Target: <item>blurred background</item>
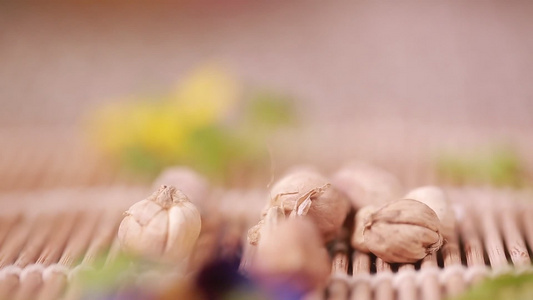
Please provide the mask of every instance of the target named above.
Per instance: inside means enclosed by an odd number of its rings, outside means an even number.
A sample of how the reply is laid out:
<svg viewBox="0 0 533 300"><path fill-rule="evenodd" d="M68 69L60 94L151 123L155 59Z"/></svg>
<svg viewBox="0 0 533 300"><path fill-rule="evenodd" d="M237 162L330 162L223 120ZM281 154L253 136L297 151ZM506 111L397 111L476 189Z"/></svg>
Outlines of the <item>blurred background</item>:
<svg viewBox="0 0 533 300"><path fill-rule="evenodd" d="M351 160L368 161L396 173L409 186L430 183L467 185L529 186L533 167L533 55L533 3L528 1L376 2L343 1L329 2L279 1L181 1L171 3L78 2L47 5L40 3L0 3L0 192L67 187L106 186L117 184L148 184L165 166L186 164L222 185L264 187L287 168L297 164L313 164L328 174Z"/></svg>

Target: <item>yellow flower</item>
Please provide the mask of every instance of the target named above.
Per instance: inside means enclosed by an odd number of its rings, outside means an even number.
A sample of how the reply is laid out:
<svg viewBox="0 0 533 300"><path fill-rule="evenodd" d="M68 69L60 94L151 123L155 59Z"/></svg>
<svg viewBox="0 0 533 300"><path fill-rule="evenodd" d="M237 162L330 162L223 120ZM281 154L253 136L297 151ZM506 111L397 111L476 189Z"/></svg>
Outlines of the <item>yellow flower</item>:
<svg viewBox="0 0 533 300"><path fill-rule="evenodd" d="M136 164L142 161L150 162L151 166L161 167L165 165L205 159L197 156L213 156L212 151L216 152L215 156L220 156L220 151L225 150L226 144L222 145L216 134L222 134L223 130L218 131L213 129L221 128L221 121L228 118L237 105L241 91L239 83L213 64L196 70L190 77L185 78L177 88L169 94L153 98L140 99L136 97L127 98L120 102L105 105L92 116L89 129L91 138L101 151L120 162L126 166ZM201 142L205 144L202 149L198 150L199 136L201 136Z"/></svg>
<svg viewBox="0 0 533 300"><path fill-rule="evenodd" d="M176 91L174 104L183 114L189 118L191 123L200 126L211 124L229 115L235 107L239 99L239 94L241 89L239 83L227 73L218 67L213 65L208 65L198 69L187 78L181 82Z"/></svg>
<svg viewBox="0 0 533 300"><path fill-rule="evenodd" d="M142 146L146 151L163 158L179 157L187 147L183 146L190 131L192 126L186 117L180 116L180 112L171 106L160 103L140 102L136 103L123 103L113 104L105 107L98 113L98 117L92 122L92 135L94 140L105 152L114 156L121 155L123 150L128 147L135 146Z"/></svg>

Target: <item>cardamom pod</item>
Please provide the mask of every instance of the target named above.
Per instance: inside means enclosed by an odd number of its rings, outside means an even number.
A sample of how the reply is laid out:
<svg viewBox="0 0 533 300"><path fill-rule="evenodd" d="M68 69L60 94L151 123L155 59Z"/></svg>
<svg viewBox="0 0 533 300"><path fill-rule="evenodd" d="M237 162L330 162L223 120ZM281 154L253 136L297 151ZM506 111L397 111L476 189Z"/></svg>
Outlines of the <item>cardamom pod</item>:
<svg viewBox="0 0 533 300"><path fill-rule="evenodd" d="M339 232L350 208L349 202L342 193L338 192L329 182L329 180L316 171L308 169L299 169L287 175L278 181L271 189L271 196L262 212L263 219L270 207L280 207L286 215L308 216L316 225L325 243L331 241ZM263 222L258 224L249 231L248 239L251 244L257 244L259 236L258 232Z"/></svg>
<svg viewBox="0 0 533 300"><path fill-rule="evenodd" d="M428 254L436 252L443 245L443 238L440 231L440 221L437 215L430 207L423 203L415 200L407 199L400 199L386 204L369 216L363 230L364 243L371 252L385 261L391 263L413 263L423 258Z"/></svg>
<svg viewBox="0 0 533 300"><path fill-rule="evenodd" d="M321 237L314 223L308 218L294 216L285 218L278 208L271 208L265 219L265 225L261 230L261 238L256 246L256 251L249 269L250 275L270 291L289 290L298 294L302 295L314 288L325 284L330 273L331 267L330 259Z"/></svg>
<svg viewBox="0 0 533 300"><path fill-rule="evenodd" d="M364 238L363 234L366 223L371 214L377 210L377 206L369 205L359 209L355 215L355 226L351 241L351 245L356 249L363 252L370 252L364 242Z"/></svg>
<svg viewBox="0 0 533 300"><path fill-rule="evenodd" d="M441 222L441 227L442 233L445 239L449 239L453 238L455 231L455 216L446 194L443 190L438 187L432 186L423 186L410 191L403 199L411 199L419 201L427 205L433 209Z"/></svg>
<svg viewBox="0 0 533 300"><path fill-rule="evenodd" d="M176 166L165 169L154 181L152 185L154 189L158 189L161 185L173 186L181 190L194 205L203 213L209 208L209 203L208 203L210 191L210 186L207 179L197 172L189 168L180 166Z"/></svg>
<svg viewBox="0 0 533 300"><path fill-rule="evenodd" d="M332 177L332 184L339 190L347 195L356 210L368 205L374 205L378 206L399 198L403 192L402 186L399 180L392 174L384 170L378 168L372 165L360 162L353 162L338 170Z"/></svg>
<svg viewBox="0 0 533 300"><path fill-rule="evenodd" d="M118 230L118 238L123 251L157 260L179 263L189 256L193 249L201 229L201 221L199 212L196 208L181 191L172 186L163 185L149 197L134 204L127 210Z"/></svg>

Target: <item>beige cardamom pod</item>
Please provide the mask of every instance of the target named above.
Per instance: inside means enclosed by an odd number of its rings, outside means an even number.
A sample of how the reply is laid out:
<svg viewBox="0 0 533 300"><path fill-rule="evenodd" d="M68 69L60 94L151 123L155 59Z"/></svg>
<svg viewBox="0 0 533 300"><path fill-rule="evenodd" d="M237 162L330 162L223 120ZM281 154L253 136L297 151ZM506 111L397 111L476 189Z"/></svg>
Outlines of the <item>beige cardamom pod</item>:
<svg viewBox="0 0 533 300"><path fill-rule="evenodd" d="M187 197L201 212L205 212L209 207L210 184L206 178L194 170L187 167L179 166L171 167L164 170L154 181L152 185L153 189L158 189L161 185L173 186L182 191Z"/></svg>
<svg viewBox="0 0 533 300"><path fill-rule="evenodd" d="M363 230L364 242L368 250L385 261L391 263L414 263L423 258L427 255L435 252L442 246L443 240L441 233L440 221L437 215L430 207L423 203L415 200L406 199L392 201L383 206L369 216Z"/></svg>
<svg viewBox="0 0 533 300"><path fill-rule="evenodd" d="M400 198L403 193L403 189L399 180L392 174L375 166L361 162L352 162L337 171L332 177L332 184L339 190L347 195L355 209L359 209L368 205L372 205L379 206L393 200Z"/></svg>
<svg viewBox="0 0 533 300"><path fill-rule="evenodd" d="M423 186L410 191L403 199L411 199L419 201L427 205L434 210L441 222L441 228L444 238L449 240L453 238L455 231L455 215L445 192L437 186Z"/></svg>
<svg viewBox="0 0 533 300"><path fill-rule="evenodd" d="M292 215L309 217L316 225L325 243L331 241L339 232L350 208L349 202L344 195L331 186L329 180L316 171L308 169L301 169L292 172L282 178L272 187L269 198L262 214L263 218L271 207L280 207L287 216ZM260 235L258 233L264 221L260 221L259 224L251 228L248 235L248 239L251 244L257 244Z"/></svg>
<svg viewBox="0 0 533 300"><path fill-rule="evenodd" d="M351 245L356 249L363 252L370 252L364 242L364 237L363 235L364 229L369 217L376 211L378 207L372 205L368 205L360 209L359 209L355 215L355 226L353 234L351 240Z"/></svg>
<svg viewBox="0 0 533 300"><path fill-rule="evenodd" d="M261 230L261 238L256 246L256 251L248 271L252 277L269 290L290 289L300 294L304 294L312 289L325 284L330 273L331 263L326 249L323 244L321 236L314 223L308 218L295 216L286 218L279 207L274 207L269 210L265 219L265 223Z"/></svg>
<svg viewBox="0 0 533 300"><path fill-rule="evenodd" d="M118 230L118 238L123 251L151 259L179 263L189 256L193 249L201 229L201 222L200 215L197 209L181 191L172 186L163 185L149 197L134 204L127 210Z"/></svg>

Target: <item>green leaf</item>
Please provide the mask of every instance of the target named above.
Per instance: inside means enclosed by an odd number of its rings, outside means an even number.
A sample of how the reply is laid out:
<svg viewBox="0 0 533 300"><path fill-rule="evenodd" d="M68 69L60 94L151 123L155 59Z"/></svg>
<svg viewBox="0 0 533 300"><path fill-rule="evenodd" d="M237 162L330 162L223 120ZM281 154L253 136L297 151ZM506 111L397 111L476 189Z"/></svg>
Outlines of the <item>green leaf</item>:
<svg viewBox="0 0 533 300"><path fill-rule="evenodd" d="M513 186L518 187L524 184L524 179L522 167L522 163L519 157L511 148L499 146L475 152L465 153L457 153L449 152L438 156L435 163L438 175L443 179L448 180L456 184L490 184L498 186Z"/></svg>
<svg viewBox="0 0 533 300"><path fill-rule="evenodd" d="M266 90L262 90L254 93L250 98L245 111L245 117L250 125L261 130L273 130L284 126L293 125L295 122L295 111L293 106L292 99L285 95Z"/></svg>
<svg viewBox="0 0 533 300"><path fill-rule="evenodd" d="M518 300L528 300L532 299L533 291L533 274L514 275L510 274L505 274L492 279L488 279L473 287L458 297L452 299L455 300L483 300L487 299L498 300L505 300L509 299Z"/></svg>
<svg viewBox="0 0 533 300"><path fill-rule="evenodd" d="M145 174L152 177L161 171L164 166L164 164L159 156L153 154L148 151L141 145L133 145L124 149L120 158L120 163L128 170L141 174Z"/></svg>

